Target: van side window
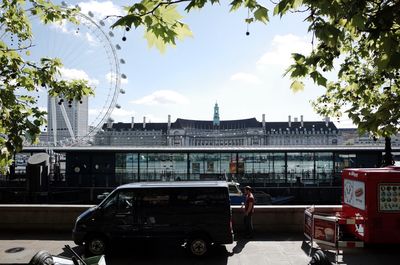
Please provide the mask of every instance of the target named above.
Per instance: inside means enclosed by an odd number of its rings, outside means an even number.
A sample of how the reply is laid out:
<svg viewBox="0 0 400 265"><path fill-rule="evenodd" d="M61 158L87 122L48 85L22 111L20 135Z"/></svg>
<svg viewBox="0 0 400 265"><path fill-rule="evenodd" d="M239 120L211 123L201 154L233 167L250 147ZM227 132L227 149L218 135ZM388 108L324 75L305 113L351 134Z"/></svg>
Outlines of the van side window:
<svg viewBox="0 0 400 265"><path fill-rule="evenodd" d="M141 203L143 212L142 217L145 224L152 225L156 224L169 223L168 219L171 214L170 206L171 192L169 189L154 189L152 190L148 189L143 191L143 195Z"/></svg>
<svg viewBox="0 0 400 265"><path fill-rule="evenodd" d="M165 206L169 205L170 197L170 195L168 194L161 194L153 193L155 194L147 193L146 195L145 193L142 200L143 206Z"/></svg>
<svg viewBox="0 0 400 265"><path fill-rule="evenodd" d="M178 193L176 197L176 203L179 205L202 205L206 206L217 205L225 205L228 198L224 190L214 189L200 188L195 189L191 189L190 192L186 190L181 189Z"/></svg>
<svg viewBox="0 0 400 265"><path fill-rule="evenodd" d="M129 190L121 190L119 193L118 197L117 206L117 212L120 213L128 214L133 212L136 200L136 197L134 196L134 192Z"/></svg>

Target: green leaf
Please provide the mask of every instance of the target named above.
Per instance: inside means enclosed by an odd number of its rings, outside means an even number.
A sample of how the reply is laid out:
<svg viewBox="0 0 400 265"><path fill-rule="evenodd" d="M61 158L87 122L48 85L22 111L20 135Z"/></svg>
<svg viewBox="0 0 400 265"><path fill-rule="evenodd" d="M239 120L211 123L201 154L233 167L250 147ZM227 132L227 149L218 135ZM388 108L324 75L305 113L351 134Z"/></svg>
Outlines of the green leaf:
<svg viewBox="0 0 400 265"><path fill-rule="evenodd" d="M365 28L365 23L366 21L362 14L358 13L352 17L351 22L352 25L361 30L364 30Z"/></svg>
<svg viewBox="0 0 400 265"><path fill-rule="evenodd" d="M187 37L193 37L193 34L188 25L181 23L178 25L177 25L175 30L176 34L176 38L180 40L182 40Z"/></svg>
<svg viewBox="0 0 400 265"><path fill-rule="evenodd" d="M378 68L378 71L381 71L387 67L390 61L390 59L388 55L389 54L384 53L382 54L381 55L381 56L376 59L376 64Z"/></svg>
<svg viewBox="0 0 400 265"><path fill-rule="evenodd" d="M300 81L296 80L294 81L293 81L290 87L293 92L296 93L300 91L303 91L304 89L304 83Z"/></svg>
<svg viewBox="0 0 400 265"><path fill-rule="evenodd" d="M230 9L231 12L234 11L238 10L243 3L243 0L233 0L230 4L231 8Z"/></svg>
<svg viewBox="0 0 400 265"><path fill-rule="evenodd" d="M297 53L292 53L292 55L293 59L297 62L295 63L304 63L305 59L305 56L301 54Z"/></svg>
<svg viewBox="0 0 400 265"><path fill-rule="evenodd" d="M265 24L269 21L268 13L268 9L264 7L261 6L260 5L254 13L254 18L259 21L260 21Z"/></svg>
<svg viewBox="0 0 400 265"><path fill-rule="evenodd" d="M158 9L161 20L168 24L174 24L182 18L182 17L176 9L176 5L172 5L165 7L161 7Z"/></svg>
<svg viewBox="0 0 400 265"><path fill-rule="evenodd" d="M133 23L136 28L142 24L143 22L141 17L135 14L129 14L117 20L111 27L114 28L118 26L126 26L131 27Z"/></svg>
<svg viewBox="0 0 400 265"><path fill-rule="evenodd" d="M303 0L294 0L292 6L293 9L297 9L303 4Z"/></svg>
<svg viewBox="0 0 400 265"><path fill-rule="evenodd" d="M167 43L165 42L159 37L154 34L154 32L148 31L146 31L144 36L148 43L148 47L150 48L155 47L161 52L159 53L165 53L167 45Z"/></svg>
<svg viewBox="0 0 400 265"><path fill-rule="evenodd" d="M400 67L400 52L396 52L394 53L393 53L390 59L389 65L391 66L389 67L392 67L396 69L399 69Z"/></svg>
<svg viewBox="0 0 400 265"><path fill-rule="evenodd" d="M289 9L291 5L290 6L290 1L292 0L282 0L275 6L273 14L275 15L279 15L278 14L282 17Z"/></svg>
<svg viewBox="0 0 400 265"><path fill-rule="evenodd" d="M315 71L313 72L311 72L310 75L312 77L313 81L319 85L326 87L327 85L327 79L320 74L319 72Z"/></svg>

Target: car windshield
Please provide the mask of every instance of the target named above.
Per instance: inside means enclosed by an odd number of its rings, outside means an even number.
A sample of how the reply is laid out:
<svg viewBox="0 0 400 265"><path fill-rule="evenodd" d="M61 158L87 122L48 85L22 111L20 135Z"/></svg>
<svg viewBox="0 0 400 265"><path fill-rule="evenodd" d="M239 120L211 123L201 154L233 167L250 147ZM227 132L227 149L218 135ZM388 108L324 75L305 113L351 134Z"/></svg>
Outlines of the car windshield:
<svg viewBox="0 0 400 265"><path fill-rule="evenodd" d="M239 188L237 183L230 183L228 184L229 192L229 193L238 194L242 194L242 193Z"/></svg>

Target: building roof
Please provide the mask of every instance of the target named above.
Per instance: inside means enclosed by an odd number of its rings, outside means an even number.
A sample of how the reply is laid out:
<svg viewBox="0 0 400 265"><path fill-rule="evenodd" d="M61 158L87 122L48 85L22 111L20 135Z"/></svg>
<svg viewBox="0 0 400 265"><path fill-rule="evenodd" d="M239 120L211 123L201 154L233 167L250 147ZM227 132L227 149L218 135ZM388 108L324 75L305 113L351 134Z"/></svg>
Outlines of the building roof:
<svg viewBox="0 0 400 265"><path fill-rule="evenodd" d="M223 187L227 188L228 186L227 182L225 181L173 181L171 182L139 182L126 184L118 187L118 189L131 188L158 188L183 187L187 188L188 187Z"/></svg>
<svg viewBox="0 0 400 265"><path fill-rule="evenodd" d="M143 123L134 123L133 129L131 126L131 123L125 123L119 122L117 123L113 123L111 129L107 127L107 124L102 125L102 129L106 131L113 130L121 131L126 130L158 130L167 131L168 125L167 123L147 123L145 124L145 128L143 128Z"/></svg>
<svg viewBox="0 0 400 265"><path fill-rule="evenodd" d="M178 118L172 125L171 123L171 128L176 129L185 129L189 128L194 129L211 129L215 128L215 127L212 120L191 120ZM232 129L253 128L262 127L261 123L259 122L254 118L248 118L250 119L230 120L224 120L220 121L220 125L216 128L221 129Z"/></svg>
<svg viewBox="0 0 400 265"><path fill-rule="evenodd" d="M209 130L215 129L226 130L232 130L252 128L262 128L262 122L257 121L257 119L253 118L234 120L224 120L220 121L220 125L216 127L213 123L213 120L191 120L178 118L175 122L171 123L171 129L186 129ZM332 130L330 131L338 130L333 122L315 121L307 121L302 123L297 121L291 123L289 127L289 122L265 122L267 132L292 131L300 131L305 129L307 131L323 131ZM133 129L130 123L124 123L121 122L117 123L113 123L110 130L105 123L102 128L104 131L117 130L115 131L131 130L161 130L165 133L168 129L168 123L152 123L150 122L145 124L145 128L143 128L143 123L134 123Z"/></svg>
<svg viewBox="0 0 400 265"><path fill-rule="evenodd" d="M279 130L283 131L287 130L288 131L296 131L296 130L300 131L305 129L307 131L325 131L330 129L331 131L336 130L338 130L334 123L332 122L328 122L328 123L321 121L309 121L307 122L303 122L303 124L300 122L291 122L290 126L289 127L289 122L266 122L266 131L278 131L279 133Z"/></svg>

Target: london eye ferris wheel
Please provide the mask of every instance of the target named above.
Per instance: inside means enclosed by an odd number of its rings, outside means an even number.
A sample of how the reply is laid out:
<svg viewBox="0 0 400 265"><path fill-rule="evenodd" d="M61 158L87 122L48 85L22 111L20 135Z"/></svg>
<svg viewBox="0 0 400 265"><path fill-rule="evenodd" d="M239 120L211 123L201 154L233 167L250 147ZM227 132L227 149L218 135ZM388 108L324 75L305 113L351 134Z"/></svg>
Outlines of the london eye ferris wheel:
<svg viewBox="0 0 400 265"><path fill-rule="evenodd" d="M47 90L39 88L34 92L30 92L37 98L37 106L48 113L47 118L47 126L42 129L42 134L40 138L40 145L54 146L87 145L109 118L114 108L121 108L117 103L119 93L125 93L120 84L128 77L120 72L120 65L126 62L118 57L117 51L122 47L113 43L114 34L110 29L108 21L98 18L89 10L86 14L81 11L76 14L77 24L66 21L45 25L35 16L31 16L33 38L32 43L31 54L27 60L37 61L44 57L61 59L63 66L60 70L60 79L66 80L79 79L85 79L94 90L95 95L72 101L64 98L60 95L56 98L48 96ZM13 46L13 36L3 32L0 36L2 40L8 42ZM68 8L64 2L63 3L64 8Z"/></svg>

